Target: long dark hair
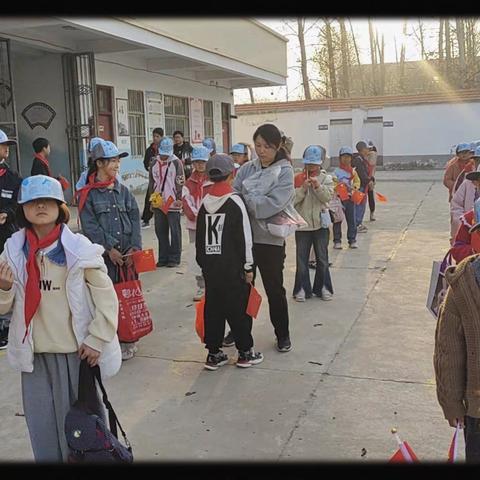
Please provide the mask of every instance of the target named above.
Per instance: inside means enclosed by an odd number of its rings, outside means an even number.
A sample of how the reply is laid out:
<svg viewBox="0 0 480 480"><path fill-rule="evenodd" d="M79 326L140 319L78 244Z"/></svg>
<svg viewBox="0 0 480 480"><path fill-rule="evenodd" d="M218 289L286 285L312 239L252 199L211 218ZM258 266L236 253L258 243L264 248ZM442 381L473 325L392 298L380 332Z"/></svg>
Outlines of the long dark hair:
<svg viewBox="0 0 480 480"><path fill-rule="evenodd" d="M289 159L288 153L284 147L279 146L282 145L282 136L280 131L275 125L271 124L264 124L258 127L253 136L254 143L258 136L261 136L269 146L277 148L280 147L275 157L274 162L284 159Z"/></svg>

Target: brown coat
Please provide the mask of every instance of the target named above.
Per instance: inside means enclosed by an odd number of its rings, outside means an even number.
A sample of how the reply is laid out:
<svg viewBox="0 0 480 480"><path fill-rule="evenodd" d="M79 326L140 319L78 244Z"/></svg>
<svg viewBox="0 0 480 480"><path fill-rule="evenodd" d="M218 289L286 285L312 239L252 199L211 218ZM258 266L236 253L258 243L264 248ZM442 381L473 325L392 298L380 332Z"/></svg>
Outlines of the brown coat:
<svg viewBox="0 0 480 480"><path fill-rule="evenodd" d="M476 280L472 263L476 260L480 261L480 254L465 258L459 265L446 269L446 279L449 286L445 300L441 308L435 335L434 365L436 377L437 391L437 397L446 419L462 418L466 415L473 417L480 417L480 287Z"/></svg>

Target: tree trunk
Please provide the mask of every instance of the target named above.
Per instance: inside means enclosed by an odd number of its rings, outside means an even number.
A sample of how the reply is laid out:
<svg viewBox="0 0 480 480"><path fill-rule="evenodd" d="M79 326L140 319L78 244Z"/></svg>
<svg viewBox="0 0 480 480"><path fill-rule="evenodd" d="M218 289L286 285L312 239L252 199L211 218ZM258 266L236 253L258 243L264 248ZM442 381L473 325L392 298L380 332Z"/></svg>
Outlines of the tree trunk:
<svg viewBox="0 0 480 480"><path fill-rule="evenodd" d="M331 95L332 98L337 98L338 96L336 80L335 62L334 55L332 35L331 28L331 24L329 19L325 19L327 45L328 59L329 75L330 79Z"/></svg>
<svg viewBox="0 0 480 480"><path fill-rule="evenodd" d="M418 21L419 25L419 34L421 49L421 56L422 60L425 60L426 59L425 50L424 38L423 29L423 24L421 20Z"/></svg>
<svg viewBox="0 0 480 480"><path fill-rule="evenodd" d="M301 67L302 79L305 97L306 100L311 100L310 84L309 84L307 59L306 55L305 40L304 34L305 20L304 18L297 18L298 30L298 37L300 46L301 60Z"/></svg>
<svg viewBox="0 0 480 480"><path fill-rule="evenodd" d="M351 33L352 35L352 39L356 55L357 61L359 68L360 69L358 69L361 81L362 89L363 96L367 95L366 94L365 86L363 76L363 72L361 67L361 63L359 55L359 53L356 41L355 36L351 22L350 18L349 20Z"/></svg>
<svg viewBox="0 0 480 480"><path fill-rule="evenodd" d="M400 75L399 86L401 91L404 92L405 90L405 41L407 30L407 20L404 20L403 29L403 34L401 50L400 59Z"/></svg>
<svg viewBox="0 0 480 480"><path fill-rule="evenodd" d="M341 40L342 67L342 83L343 97L350 97L349 72L350 60L348 52L348 39L346 30L345 26L345 22L342 18L338 20L340 26Z"/></svg>
<svg viewBox="0 0 480 480"><path fill-rule="evenodd" d="M464 24L462 19L457 17L456 20L456 33L459 53L460 87L463 88L465 87L466 70L465 44L465 35Z"/></svg>
<svg viewBox="0 0 480 480"><path fill-rule="evenodd" d="M451 63L452 62L451 49L450 24L448 19L445 19L445 28L444 26L445 32L445 71L446 77L448 84L451 80L451 68L452 66Z"/></svg>
<svg viewBox="0 0 480 480"><path fill-rule="evenodd" d="M371 56L372 78L372 87L373 95L377 95L377 89L376 68L376 64L375 45L375 41L371 19L369 17L368 22L369 29L370 49Z"/></svg>

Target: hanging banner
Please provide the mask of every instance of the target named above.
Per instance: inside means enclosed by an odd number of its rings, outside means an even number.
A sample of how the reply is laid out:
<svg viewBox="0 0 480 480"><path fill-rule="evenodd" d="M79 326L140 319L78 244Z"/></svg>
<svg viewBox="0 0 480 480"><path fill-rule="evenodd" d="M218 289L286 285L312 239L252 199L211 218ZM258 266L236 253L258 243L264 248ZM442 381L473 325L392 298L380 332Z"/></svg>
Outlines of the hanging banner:
<svg viewBox="0 0 480 480"><path fill-rule="evenodd" d="M201 143L204 137L204 127L203 104L203 100L196 98L190 98L190 143Z"/></svg>

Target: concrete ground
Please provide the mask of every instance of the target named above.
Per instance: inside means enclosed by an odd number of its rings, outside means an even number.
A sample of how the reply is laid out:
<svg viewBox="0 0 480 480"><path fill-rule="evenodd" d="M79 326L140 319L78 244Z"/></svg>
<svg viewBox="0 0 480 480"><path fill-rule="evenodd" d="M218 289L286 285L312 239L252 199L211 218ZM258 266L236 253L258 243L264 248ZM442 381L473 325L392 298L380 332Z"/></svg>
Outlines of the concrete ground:
<svg viewBox="0 0 480 480"><path fill-rule="evenodd" d="M206 353L194 331L194 279L188 270L188 237L184 234L184 252L180 269L163 268L142 275L143 288L155 322L155 331L140 341L137 357L124 363L119 374L106 383L110 398L133 446L136 461L184 460L293 461L386 461L397 448L390 429L397 425L401 437L408 441L422 461L445 461L453 432L444 419L436 398L432 359L435 321L425 306L433 260L441 259L448 248L449 216L446 190L441 183L442 171L378 172L377 190L388 197L388 203L377 205L377 222L366 222L369 232L358 235L359 250L331 250L332 272L335 291L334 301L324 302L317 298L299 304L291 299L295 269L295 239L289 238L285 275L285 282L288 295L293 349L289 354L275 351L273 329L269 320L266 299L253 329L256 349L264 353L266 361L250 369L239 369L234 365L235 348L224 349L231 357L230 364L213 373L202 368ZM0 461L31 461L32 455L22 411L19 374L8 367L5 352L0 352ZM143 230L145 247L157 247L154 229ZM463 457L463 437L459 449Z"/></svg>

